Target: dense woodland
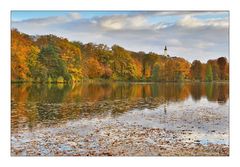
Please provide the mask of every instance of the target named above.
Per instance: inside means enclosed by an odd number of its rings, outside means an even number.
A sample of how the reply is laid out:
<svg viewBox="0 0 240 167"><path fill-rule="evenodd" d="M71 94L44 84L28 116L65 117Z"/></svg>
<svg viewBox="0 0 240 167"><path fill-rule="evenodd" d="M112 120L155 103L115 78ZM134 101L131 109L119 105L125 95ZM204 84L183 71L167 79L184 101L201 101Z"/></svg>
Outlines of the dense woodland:
<svg viewBox="0 0 240 167"><path fill-rule="evenodd" d="M137 52L129 51L118 45L114 45L110 48L103 44L96 44L90 43L84 44L80 42L72 41L52 35L31 36L20 32L15 29L11 29L11 78L12 82L67 82L75 82L82 81L86 79L95 79L119 81L146 81L169 82L194 81L205 81L209 82L214 81L221 81L229 79L229 65L228 61L224 56L214 60L208 60L207 63L202 63L198 60L195 60L191 63L184 59L179 57L173 57L160 55L152 52L147 53L143 52Z"/></svg>

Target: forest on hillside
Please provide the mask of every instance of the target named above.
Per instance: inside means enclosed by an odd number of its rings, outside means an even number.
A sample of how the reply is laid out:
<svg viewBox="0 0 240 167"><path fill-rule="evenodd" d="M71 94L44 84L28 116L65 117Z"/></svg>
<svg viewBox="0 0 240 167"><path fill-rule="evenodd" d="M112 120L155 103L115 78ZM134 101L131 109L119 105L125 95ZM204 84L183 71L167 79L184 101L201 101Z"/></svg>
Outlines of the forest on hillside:
<svg viewBox="0 0 240 167"><path fill-rule="evenodd" d="M111 48L104 44L98 44L90 43L84 44L77 41L70 41L65 38L58 37L54 35L49 35L31 36L20 32L16 29L11 29L11 81L14 82L76 82L86 79L97 79L119 81L145 81L168 82L179 82L187 80L198 81L205 81L209 82L214 81L220 81L229 80L229 63L226 57L220 57L217 59L207 61L207 63L203 63L198 60L195 60L191 63L183 58L160 55L152 52L147 53L143 52L135 52L127 50L120 46L114 44Z"/></svg>

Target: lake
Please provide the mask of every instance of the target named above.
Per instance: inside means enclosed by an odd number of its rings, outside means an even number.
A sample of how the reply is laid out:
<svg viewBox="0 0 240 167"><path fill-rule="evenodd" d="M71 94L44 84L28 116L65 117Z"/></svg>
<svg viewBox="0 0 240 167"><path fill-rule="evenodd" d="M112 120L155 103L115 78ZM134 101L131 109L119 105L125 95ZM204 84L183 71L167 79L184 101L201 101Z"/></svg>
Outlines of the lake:
<svg viewBox="0 0 240 167"><path fill-rule="evenodd" d="M198 150L201 155L224 155L228 154L229 141L229 84L224 82L214 83L127 83L123 82L105 83L95 82L97 83L82 83L70 85L62 84L16 84L12 83L11 94L11 133L12 155L108 155L110 151L114 155L176 155L181 154L175 150L177 142L181 148L187 147L185 155L196 155L188 151L190 147ZM150 148L146 151L142 146ZM139 137L142 133L146 137ZM140 142L137 146L135 141ZM131 143L126 144L126 140ZM118 141L122 144L117 145ZM107 135L108 141L105 140Z"/></svg>

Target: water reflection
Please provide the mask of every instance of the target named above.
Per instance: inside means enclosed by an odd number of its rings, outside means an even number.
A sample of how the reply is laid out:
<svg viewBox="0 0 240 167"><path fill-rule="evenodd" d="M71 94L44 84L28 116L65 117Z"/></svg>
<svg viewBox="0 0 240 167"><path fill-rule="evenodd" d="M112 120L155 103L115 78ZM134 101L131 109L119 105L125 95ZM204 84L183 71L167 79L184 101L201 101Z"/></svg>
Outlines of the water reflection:
<svg viewBox="0 0 240 167"><path fill-rule="evenodd" d="M47 84L49 85L35 84L12 84L11 99L11 105L12 111L11 118L12 132L23 130L31 130L38 127L45 126L49 126L70 120L76 119L98 117L102 117L109 115L116 116L124 112L134 109L142 109L146 108L153 109L164 103L164 113L167 114L167 104L170 102L181 102L191 97L196 102L206 97L208 101L214 101L224 105L229 97L229 83L183 83L179 84L175 83L164 83L149 84L127 83L93 83L89 84L85 84L69 85Z"/></svg>

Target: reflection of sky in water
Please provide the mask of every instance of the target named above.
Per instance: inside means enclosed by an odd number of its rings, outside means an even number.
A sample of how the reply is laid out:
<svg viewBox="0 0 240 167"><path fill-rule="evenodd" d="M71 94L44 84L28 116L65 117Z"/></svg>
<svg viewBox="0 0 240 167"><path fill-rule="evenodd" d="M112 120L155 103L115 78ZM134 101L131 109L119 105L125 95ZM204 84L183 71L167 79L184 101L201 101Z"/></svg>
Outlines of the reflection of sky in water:
<svg viewBox="0 0 240 167"><path fill-rule="evenodd" d="M229 100L224 104L219 104L218 102L214 102L208 101L206 97L200 99L202 100L194 101L190 96L187 100L179 102L172 102L165 104L159 106L159 107L152 110L146 109L140 110L136 109L129 112L125 114L118 118L121 121L132 124L136 124L141 125L145 127L151 127L158 128L175 131L179 133L179 136L182 136L183 141L189 142L196 141L200 143L205 145L210 143L217 144L229 144Z"/></svg>

